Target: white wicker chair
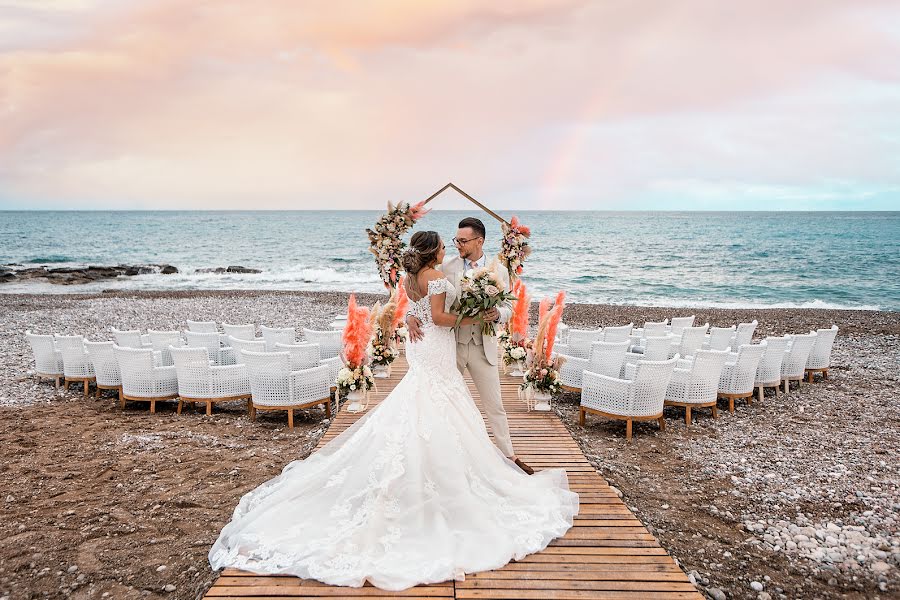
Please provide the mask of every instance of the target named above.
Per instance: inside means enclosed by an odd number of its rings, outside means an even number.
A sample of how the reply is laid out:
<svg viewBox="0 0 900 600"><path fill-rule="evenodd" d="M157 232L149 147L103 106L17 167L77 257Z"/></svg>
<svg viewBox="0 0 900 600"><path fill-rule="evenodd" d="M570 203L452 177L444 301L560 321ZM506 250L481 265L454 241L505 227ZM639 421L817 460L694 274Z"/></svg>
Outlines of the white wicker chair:
<svg viewBox="0 0 900 600"><path fill-rule="evenodd" d="M589 359L560 355L564 360L559 373L563 388L568 391L577 392L581 391L582 385L582 373L587 370L612 377L618 377L621 371L630 342L626 340L621 342L592 342Z"/></svg>
<svg viewBox="0 0 900 600"><path fill-rule="evenodd" d="M321 359L327 359L341 356L343 349L342 334L343 336L343 330L335 330L321 331L304 328L302 330L304 339L306 342L319 345Z"/></svg>
<svg viewBox="0 0 900 600"><path fill-rule="evenodd" d="M219 365L232 365L236 363L234 351L232 348L223 348L221 345L221 337L219 333L215 332L205 332L201 333L189 331L184 332L188 347L196 348L201 347L207 349L210 361L214 364Z"/></svg>
<svg viewBox="0 0 900 600"><path fill-rule="evenodd" d="M688 427L691 423L691 411L696 408L711 407L713 418L717 417L716 405L718 392L718 386L724 364L730 353L726 351L704 350L698 350L692 360L678 361L680 365L688 368L676 368L666 390L665 401L665 406L679 406L685 408L685 422Z"/></svg>
<svg viewBox="0 0 900 600"><path fill-rule="evenodd" d="M732 348L739 348L740 346L749 344L752 342L752 338L758 324L757 320L753 320L752 322L743 322L738 324L734 338Z"/></svg>
<svg viewBox="0 0 900 600"><path fill-rule="evenodd" d="M26 330L25 334L31 346L35 361L35 375L38 380L45 378L54 380L57 391L60 385L60 381L64 376L64 368L62 354L57 346L53 335L41 335L32 333L30 330Z"/></svg>
<svg viewBox="0 0 900 600"><path fill-rule="evenodd" d="M629 323L628 325L607 327L602 330L602 337L600 341L609 342L614 342L629 341L631 332L633 328L633 323Z"/></svg>
<svg viewBox="0 0 900 600"><path fill-rule="evenodd" d="M143 349L123 348L116 345L113 349L120 370L122 385L120 400L120 405L123 409L127 401L150 402L150 412L155 414L156 402L174 399L178 397L178 386L176 370L174 366L156 366L156 359L151 349Z"/></svg>
<svg viewBox="0 0 900 600"><path fill-rule="evenodd" d="M248 413L250 409L250 384L246 366L242 364L219 366L210 365L206 348L175 348L170 348L177 376L179 401L176 413L181 414L184 403L206 403L206 414L211 416L214 403L228 401L247 400Z"/></svg>
<svg viewBox="0 0 900 600"><path fill-rule="evenodd" d="M761 358L768 347L765 341L757 345L747 344L740 346L737 353L731 353L723 368L719 383L718 396L729 400L729 412L734 413L734 404L736 399L746 398L748 405L752 403L756 373Z"/></svg>
<svg viewBox="0 0 900 600"><path fill-rule="evenodd" d="M174 364L169 348L172 347L182 347L186 345L180 331L176 330L168 331L162 331L148 330L148 335L150 339L152 349L156 352L160 352L159 365L164 366L170 366Z"/></svg>
<svg viewBox="0 0 900 600"><path fill-rule="evenodd" d="M227 342L234 355L235 363L238 364L243 364L243 359L241 354L241 350L245 350L257 352L266 352L266 344L264 340L260 339L238 339L228 335Z"/></svg>
<svg viewBox="0 0 900 600"><path fill-rule="evenodd" d="M115 344L111 341L97 342L85 341L85 346L91 362L95 376L96 390L96 397L100 396L101 389L116 390L117 394L121 396L121 378L117 361L113 349Z"/></svg>
<svg viewBox="0 0 900 600"><path fill-rule="evenodd" d="M264 326L261 326L261 333L266 345L266 351L271 352L275 351L275 345L279 343L286 344L296 344L296 330L292 327L277 328Z"/></svg>
<svg viewBox="0 0 900 600"><path fill-rule="evenodd" d="M635 367L639 361L645 361L658 362L667 360L673 356L674 352L672 342L673 336L669 335L662 336L642 338L641 353L628 351L625 355L625 361L623 367L624 378L629 379L626 369Z"/></svg>
<svg viewBox="0 0 900 600"><path fill-rule="evenodd" d="M830 367L830 360L833 344L838 331L837 324L828 329L818 329L817 334L816 341L810 353L805 369L808 380L811 383L814 379L814 373L821 373L824 379L828 379L828 370Z"/></svg>
<svg viewBox="0 0 900 600"><path fill-rule="evenodd" d="M688 317L674 317L671 319L670 332L674 335L681 335L682 331L685 329L693 326L696 317L693 315Z"/></svg>
<svg viewBox="0 0 900 600"><path fill-rule="evenodd" d="M778 389L781 384L781 368L786 350L791 336L775 337L770 336L765 339L766 347L757 368L754 385L757 389L757 400L763 402L765 388L774 388L776 397L778 396Z"/></svg>
<svg viewBox="0 0 900 600"><path fill-rule="evenodd" d="M289 344L276 343L275 348L275 352L289 352L291 359L291 370L302 370L318 366L321 359L320 345L311 343Z"/></svg>
<svg viewBox="0 0 900 600"><path fill-rule="evenodd" d="M722 350L726 350L731 349L736 329L735 325L730 327L710 327L708 335L703 345L703 349Z"/></svg>
<svg viewBox="0 0 900 600"><path fill-rule="evenodd" d="M328 364L308 369L296 371L291 370L291 358L289 352L253 352L244 350L242 355L249 372L252 397L250 410L251 418L255 420L256 410L287 410L289 427L293 428L294 410L312 407L324 403L327 418L331 418L330 370Z"/></svg>
<svg viewBox="0 0 900 600"><path fill-rule="evenodd" d="M665 319L660 322L645 322L642 331L642 337L646 338L651 337L662 337L666 335L667 331L668 319Z"/></svg>
<svg viewBox="0 0 900 600"><path fill-rule="evenodd" d="M784 392L787 393L790 387L790 381L797 381L799 386L805 375L805 369L808 358L815 343L817 336L817 332L810 332L809 334L793 335L785 354L781 369L781 377L784 387Z"/></svg>
<svg viewBox="0 0 900 600"><path fill-rule="evenodd" d="M254 340L256 333L256 324L242 324L238 325L225 323L223 321L222 326L225 335L236 339L247 340Z"/></svg>
<svg viewBox="0 0 900 600"><path fill-rule="evenodd" d="M607 376L587 371L583 372L583 380L580 405L579 424L584 426L586 413L590 412L604 417L626 421L626 440L631 439L633 421L648 420L656 420L661 431L665 431L665 423L663 417L663 404L665 395L677 358L664 361L640 361L636 368L634 379L630 380Z"/></svg>
<svg viewBox="0 0 900 600"><path fill-rule="evenodd" d="M187 320L188 331L196 333L218 333L218 327L215 321L197 321Z"/></svg>
<svg viewBox="0 0 900 600"><path fill-rule="evenodd" d="M64 372L64 390L72 383L83 383L84 397L88 396L90 383L96 380L92 364L85 348L83 336L75 335L70 336L57 334L55 337L57 346L62 353Z"/></svg>
<svg viewBox="0 0 900 600"><path fill-rule="evenodd" d="M149 348L153 345L147 334L141 334L139 330L120 330L115 327L111 328L116 344L121 347L136 348Z"/></svg>
<svg viewBox="0 0 900 600"><path fill-rule="evenodd" d="M678 347L678 352L683 358L693 356L696 352L702 348L706 333L709 326L708 323L701 326L694 327L692 326L686 327L682 330L681 335L680 343Z"/></svg>
<svg viewBox="0 0 900 600"><path fill-rule="evenodd" d="M555 344L554 355L563 355L585 359L589 359L591 344L595 341L602 341L603 333L603 329L590 330L570 329L568 335L567 342L563 344Z"/></svg>

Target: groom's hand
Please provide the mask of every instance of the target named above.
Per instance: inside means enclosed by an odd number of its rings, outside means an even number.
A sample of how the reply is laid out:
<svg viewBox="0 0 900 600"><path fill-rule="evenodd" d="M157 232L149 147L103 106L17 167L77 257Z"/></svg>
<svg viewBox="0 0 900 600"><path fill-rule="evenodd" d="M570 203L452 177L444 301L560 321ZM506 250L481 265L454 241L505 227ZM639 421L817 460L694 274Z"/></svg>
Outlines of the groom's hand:
<svg viewBox="0 0 900 600"><path fill-rule="evenodd" d="M409 339L412 342L419 342L423 337L421 326L421 322L415 317L411 315L407 315L406 321Z"/></svg>
<svg viewBox="0 0 900 600"><path fill-rule="evenodd" d="M487 322L494 322L498 321L500 317L500 311L496 308L492 308L484 311L483 315L483 319Z"/></svg>

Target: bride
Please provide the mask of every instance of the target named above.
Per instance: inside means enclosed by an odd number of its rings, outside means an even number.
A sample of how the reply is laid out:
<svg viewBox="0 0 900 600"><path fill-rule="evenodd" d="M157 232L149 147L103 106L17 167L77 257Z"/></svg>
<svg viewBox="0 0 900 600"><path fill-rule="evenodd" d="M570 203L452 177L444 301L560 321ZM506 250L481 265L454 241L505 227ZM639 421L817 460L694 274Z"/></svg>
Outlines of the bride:
<svg viewBox="0 0 900 600"><path fill-rule="evenodd" d="M334 585L360 587L367 581L382 589L397 591L421 584L464 579L464 574L495 569L545 548L552 540L565 534L578 511L578 494L569 491L565 470L555 468L527 476L492 443L480 413L455 362L456 341L452 328L458 317L449 311L457 292L435 267L442 262L445 248L437 232L415 232L403 258L412 313L423 323L424 339L407 346L409 370L388 397L339 436L306 459L289 463L281 474L245 495L210 551L209 560L213 569L232 567L262 574L289 574Z"/></svg>

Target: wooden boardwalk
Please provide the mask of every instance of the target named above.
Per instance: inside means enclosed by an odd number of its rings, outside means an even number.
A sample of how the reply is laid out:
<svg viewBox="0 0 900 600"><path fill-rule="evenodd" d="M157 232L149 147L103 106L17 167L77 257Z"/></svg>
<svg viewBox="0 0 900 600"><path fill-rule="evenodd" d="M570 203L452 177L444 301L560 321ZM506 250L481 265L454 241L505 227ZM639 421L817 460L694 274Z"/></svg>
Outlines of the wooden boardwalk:
<svg viewBox="0 0 900 600"><path fill-rule="evenodd" d="M503 397L517 454L534 469L565 468L568 474L570 487L580 495L580 510L573 527L563 538L556 540L545 550L498 570L467 575L465 581L420 586L401 592L383 591L368 584L361 588L336 587L288 576L261 576L226 568L205 597L209 599L322 598L377 597L487 599L555 599L702 600L702 596L687 579L684 573L589 463L555 413L528 412L515 393L520 380L501 375ZM401 356L395 362L391 378L378 380L378 391L370 401L369 410L390 392L406 371L405 357ZM320 447L353 424L360 416L341 411L320 442ZM469 379L469 386L477 401L477 391Z"/></svg>

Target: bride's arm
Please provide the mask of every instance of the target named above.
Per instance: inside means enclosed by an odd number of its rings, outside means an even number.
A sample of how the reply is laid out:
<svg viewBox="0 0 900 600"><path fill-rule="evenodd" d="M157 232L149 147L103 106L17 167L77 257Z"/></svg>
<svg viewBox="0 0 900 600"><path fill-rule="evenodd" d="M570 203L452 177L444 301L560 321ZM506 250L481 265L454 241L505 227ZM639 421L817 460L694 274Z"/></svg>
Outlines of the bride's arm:
<svg viewBox="0 0 900 600"><path fill-rule="evenodd" d="M445 327L456 327L458 315L445 311L446 292L429 296L432 315L432 320L435 325ZM460 323L461 326L471 325L479 321L475 318L471 317L463 317ZM432 281L445 278L439 272L435 271L433 276L428 277L425 287Z"/></svg>

